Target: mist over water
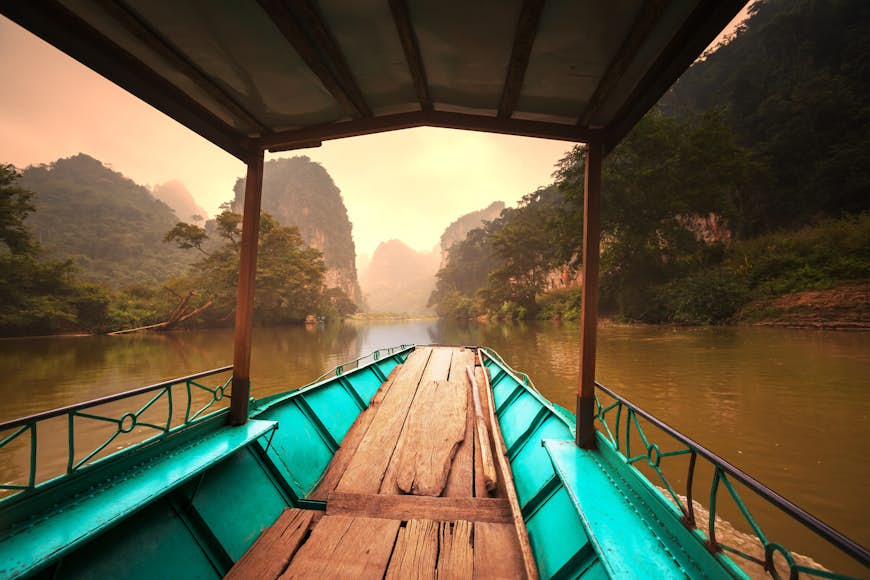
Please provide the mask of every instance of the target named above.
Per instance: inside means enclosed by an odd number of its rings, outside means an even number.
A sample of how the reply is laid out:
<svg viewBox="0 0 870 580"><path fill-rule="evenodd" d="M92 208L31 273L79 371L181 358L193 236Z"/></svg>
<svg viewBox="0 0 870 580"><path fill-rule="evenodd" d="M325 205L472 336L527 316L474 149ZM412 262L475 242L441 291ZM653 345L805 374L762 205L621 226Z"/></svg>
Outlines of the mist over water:
<svg viewBox="0 0 870 580"><path fill-rule="evenodd" d="M870 403L867 380L870 375L870 333L855 333L737 327L693 329L643 326L603 326L599 331L597 379L859 542L870 544L870 486L864 448L870 434ZM577 324L548 322L519 323L460 323L436 320L388 322L354 322L312 327L255 328L252 367L252 395L259 398L307 383L330 368L378 348L407 343L442 343L489 346L499 352L512 367L527 372L544 395L568 409L573 409L578 379L579 330ZM0 371L6 380L0 383L1 421L232 363L232 331L224 329L130 335L0 340ZM811 556L831 569L842 565L845 558L809 535L795 531L778 511L752 500L743 493L770 538ZM700 470L696 483L696 498L706 504L709 475ZM684 486L684 463L666 472L676 487ZM736 510L724 504L724 515L741 528ZM649 432L652 440L665 442L665 436Z"/></svg>

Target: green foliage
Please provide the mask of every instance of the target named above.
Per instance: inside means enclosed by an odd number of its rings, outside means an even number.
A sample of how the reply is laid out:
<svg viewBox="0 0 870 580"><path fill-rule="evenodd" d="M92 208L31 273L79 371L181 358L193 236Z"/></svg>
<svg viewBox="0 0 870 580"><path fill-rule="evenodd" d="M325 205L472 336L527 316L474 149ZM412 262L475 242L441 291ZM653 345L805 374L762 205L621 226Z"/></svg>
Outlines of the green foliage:
<svg viewBox="0 0 870 580"><path fill-rule="evenodd" d="M863 0L763 0L751 5L750 17L734 40L691 67L662 101L668 112L721 110L741 142L765 161L770 182L760 195L750 197L739 222L734 224L743 238L783 228L792 228L816 221L821 214L835 217L867 210L870 177L865 169L870 150L870 108L866 102L870 89L870 67L867 59L870 49L870 3Z"/></svg>
<svg viewBox="0 0 870 580"><path fill-rule="evenodd" d="M582 312L582 290L579 288L565 288L549 292L539 297L539 310L536 317L543 320L555 319L566 320L578 320Z"/></svg>
<svg viewBox="0 0 870 580"><path fill-rule="evenodd" d="M14 166L7 164L0 164L0 241L5 246L5 250L14 253L20 253L30 251L32 244L32 239L24 223L27 216L34 209L30 201L34 193L12 184L21 176ZM4 249L0 245L0 250Z"/></svg>
<svg viewBox="0 0 870 580"><path fill-rule="evenodd" d="M164 243L174 243L181 249L190 249L194 248L203 253L208 254L203 248L203 245L208 238L205 228L192 224L182 222L178 222L164 237Z"/></svg>
<svg viewBox="0 0 870 580"><path fill-rule="evenodd" d="M40 248L24 225L24 220L34 208L28 203L33 193L14 184L21 175L10 165L0 165L0 234L4 247L0 248L0 334L9 335L40 334L81 330L99 330L106 323L109 300L108 292L92 284L77 281L75 269L70 261L44 260L40 259Z"/></svg>
<svg viewBox="0 0 870 580"><path fill-rule="evenodd" d="M792 292L830 288L845 280L861 280L870 279L870 211L841 219L824 219L817 224L790 231L782 231L735 243L729 251L726 262L730 268L746 277L755 297L770 297Z"/></svg>
<svg viewBox="0 0 870 580"><path fill-rule="evenodd" d="M714 267L695 272L656 288L654 304L660 309L649 314L648 320L661 322L666 321L687 324L719 324L731 321L749 299L749 289L743 276L731 269L718 267ZM653 320L657 316L660 320Z"/></svg>
<svg viewBox="0 0 870 580"><path fill-rule="evenodd" d="M181 250L165 246L162 241L165 234L179 220L170 208L153 197L148 190L86 155L81 154L46 165L29 167L21 173L20 186L36 192L32 200L36 210L26 221L48 257L74 260L83 277L111 288L119 288L138 283L158 284L184 273L193 261L194 257Z"/></svg>
<svg viewBox="0 0 870 580"><path fill-rule="evenodd" d="M282 226L268 214L263 213L260 220L259 243L254 304L254 318L258 323L271 325L304 320L308 314L326 313L337 315L350 308L338 293L324 294L323 275L325 271L321 252L305 245L298 228ZM200 317L200 324L223 325L232 323L236 304L239 264L238 227L241 222L240 216L226 209L217 219L218 231L224 243L193 265L192 273L177 282L180 288L197 290L200 303L210 299L214 305Z"/></svg>

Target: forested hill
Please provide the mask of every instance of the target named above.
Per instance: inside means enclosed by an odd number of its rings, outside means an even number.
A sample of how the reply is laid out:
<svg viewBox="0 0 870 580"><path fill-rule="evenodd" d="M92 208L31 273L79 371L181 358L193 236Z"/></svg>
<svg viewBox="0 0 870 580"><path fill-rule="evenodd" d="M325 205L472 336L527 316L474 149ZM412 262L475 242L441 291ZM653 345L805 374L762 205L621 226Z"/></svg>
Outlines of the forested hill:
<svg viewBox="0 0 870 580"><path fill-rule="evenodd" d="M449 251L452 245L457 242L464 240L470 231L481 226L486 221L490 221L497 218L505 207L504 201L497 201L484 208L464 215L453 222L446 228L440 239L441 257L441 262L440 267L446 266Z"/></svg>
<svg viewBox="0 0 870 580"><path fill-rule="evenodd" d="M263 180L262 211L271 214L281 225L298 227L306 243L322 252L327 269L325 280L327 287L337 287L344 291L354 302L359 303L361 296L355 262L355 247L352 235L352 226L339 190L326 170L306 156L298 156L293 158L273 160L265 162ZM241 214L244 195L245 179L240 177L235 184L233 210Z"/></svg>
<svg viewBox="0 0 870 580"><path fill-rule="evenodd" d="M732 40L696 63L604 160L602 177L600 309L616 319L647 322L720 323L738 320L780 324L789 303L806 312L816 307L795 294L825 292L849 287L839 295L860 297L861 307L831 299L832 319L799 324L868 328L866 282L870 277L870 175L870 58L870 3L863 0L762 0L751 5L749 18ZM570 288L553 292L549 277L555 270L576 277L580 256L585 149L577 145L556 164L555 183L526 196L516 209L509 209L452 246L448 262L437 274L438 282L431 301L439 315L457 317L577 317L580 313L580 291Z"/></svg>
<svg viewBox="0 0 870 580"><path fill-rule="evenodd" d="M743 235L754 235L777 228L802 226L822 215L836 216L866 210L870 185L867 163L870 155L870 3L865 0L766 0L753 3L748 18L734 40L693 65L661 100L662 110L669 115L683 116L719 110L740 144L752 150L764 166L764 194L753 200L751 213L747 211L735 225Z"/></svg>
<svg viewBox="0 0 870 580"><path fill-rule="evenodd" d="M45 165L31 166L23 171L19 186L35 192L32 202L36 210L26 220L36 240L48 255L58 258L72 258L78 266L83 277L113 287L122 287L134 284L155 284L184 273L189 267L194 256L163 243L163 237L178 220L174 212L164 203L154 198L147 189L84 153Z"/></svg>

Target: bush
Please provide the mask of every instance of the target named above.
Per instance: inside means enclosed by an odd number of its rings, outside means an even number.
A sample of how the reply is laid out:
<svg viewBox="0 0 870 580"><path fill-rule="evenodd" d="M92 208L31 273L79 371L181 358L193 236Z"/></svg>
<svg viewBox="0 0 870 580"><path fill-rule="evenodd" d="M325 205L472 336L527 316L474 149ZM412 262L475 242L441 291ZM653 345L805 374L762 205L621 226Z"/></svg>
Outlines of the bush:
<svg viewBox="0 0 870 580"><path fill-rule="evenodd" d="M567 288L552 291L539 297L538 302L540 309L537 315L537 319L547 320L552 319L575 320L581 318L582 308L582 288Z"/></svg>
<svg viewBox="0 0 870 580"><path fill-rule="evenodd" d="M655 292L656 300L660 306L667 320L684 324L720 324L730 321L749 300L749 291L745 281L739 273L725 268L709 268L658 287Z"/></svg>

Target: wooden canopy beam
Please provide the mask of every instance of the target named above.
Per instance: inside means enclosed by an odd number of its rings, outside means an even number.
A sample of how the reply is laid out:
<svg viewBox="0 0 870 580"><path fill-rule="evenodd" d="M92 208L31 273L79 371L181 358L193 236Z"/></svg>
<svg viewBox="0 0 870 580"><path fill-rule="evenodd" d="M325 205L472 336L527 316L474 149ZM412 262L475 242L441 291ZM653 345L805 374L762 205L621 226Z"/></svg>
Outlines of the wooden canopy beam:
<svg viewBox="0 0 870 580"><path fill-rule="evenodd" d="M221 105L227 112L252 126L261 135L269 133L269 128L230 96L226 91L206 75L181 52L161 36L137 14L124 4L111 0L97 0L97 4L108 14L112 16L127 32L141 41L179 69L182 73L188 77L201 89Z"/></svg>
<svg viewBox="0 0 870 580"><path fill-rule="evenodd" d="M619 50L596 88L585 109L579 117L578 125L587 126L591 117L606 99L634 60L643 43L647 38L667 6L667 2L663 0L647 0L641 3L640 11Z"/></svg>
<svg viewBox="0 0 870 580"><path fill-rule="evenodd" d="M514 111L518 102L542 12L545 4L545 0L524 0L517 25L506 77L498 110L498 118L510 118Z"/></svg>
<svg viewBox="0 0 870 580"><path fill-rule="evenodd" d="M582 259L582 292L580 354L580 381L577 400L577 425L576 436L578 446L585 449L591 449L596 447L594 422L595 414L595 374L598 310L601 214L601 175L604 147L601 141L587 143L585 166L584 191L584 219Z"/></svg>
<svg viewBox="0 0 870 580"><path fill-rule="evenodd" d="M372 113L361 92L341 52L315 7L307 0L293 0L290 4L293 14L282 0L258 0L260 5L286 39L293 47L309 68L319 79L327 90L352 118L370 117Z"/></svg>
<svg viewBox="0 0 870 580"><path fill-rule="evenodd" d="M623 106L605 130L605 151L609 151L618 144L631 129L675 82L678 78L741 10L746 5L746 0L701 0L668 44L661 52L653 64L625 101Z"/></svg>
<svg viewBox="0 0 870 580"><path fill-rule="evenodd" d="M240 133L140 60L112 41L57 1L47 0L42 2L12 1L3 3L2 10L3 14L71 57L83 63L88 67L238 158L243 160L247 157L249 144L247 136Z"/></svg>
<svg viewBox="0 0 870 580"><path fill-rule="evenodd" d="M433 111L419 111L333 123L274 133L257 140L260 147L272 151L298 148L305 144L388 131L427 126L515 135L573 142L583 142L597 137L600 132L570 125L518 119L500 119L495 117L431 110Z"/></svg>
<svg viewBox="0 0 870 580"><path fill-rule="evenodd" d="M433 103L429 91L428 82L417 39L413 27L405 0L390 0L389 3L393 18L404 52L408 68L412 78L419 103L423 111L429 111L433 109Z"/></svg>
<svg viewBox="0 0 870 580"><path fill-rule="evenodd" d="M243 210L239 273L234 334L234 353L229 422L233 425L241 425L247 421L250 392L250 369L252 342L254 298L263 174L264 154L263 150L258 150L248 158Z"/></svg>

